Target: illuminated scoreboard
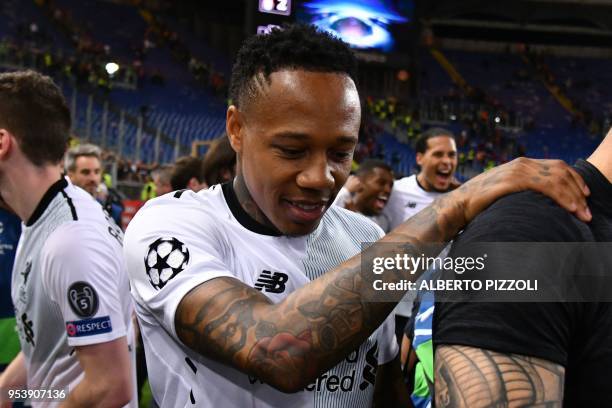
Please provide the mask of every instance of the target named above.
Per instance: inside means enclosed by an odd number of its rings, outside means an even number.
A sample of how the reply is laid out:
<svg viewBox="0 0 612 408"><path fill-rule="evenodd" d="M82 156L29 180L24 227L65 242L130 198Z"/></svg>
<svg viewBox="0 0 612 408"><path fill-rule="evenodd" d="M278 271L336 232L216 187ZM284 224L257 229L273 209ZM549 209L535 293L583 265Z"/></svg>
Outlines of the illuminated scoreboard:
<svg viewBox="0 0 612 408"><path fill-rule="evenodd" d="M268 13L286 16L291 16L291 0L259 0L259 11L263 13Z"/></svg>

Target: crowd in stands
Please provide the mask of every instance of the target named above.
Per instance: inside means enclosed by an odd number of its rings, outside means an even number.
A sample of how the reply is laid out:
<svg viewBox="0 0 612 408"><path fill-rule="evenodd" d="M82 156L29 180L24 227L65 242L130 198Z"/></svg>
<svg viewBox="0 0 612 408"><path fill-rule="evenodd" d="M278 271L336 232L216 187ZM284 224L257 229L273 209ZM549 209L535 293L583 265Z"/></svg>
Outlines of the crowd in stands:
<svg viewBox="0 0 612 408"><path fill-rule="evenodd" d="M143 9L141 13L149 25L145 33L145 44L154 44L158 43L167 46L170 50L174 59L187 68L198 83L213 92L215 95L224 97L227 93L228 82L224 73L215 69L213 65L207 61L203 61L192 54L188 47L180 37L178 33L169 28L166 24L157 18L153 12Z"/></svg>
<svg viewBox="0 0 612 408"><path fill-rule="evenodd" d="M596 93L600 93L598 89L588 77L575 77L569 74L564 78L556 72L555 68L550 66L546 60L545 55L527 49L525 55L535 68L541 80L556 91L560 92L564 96L568 98L574 111L572 117L571 125L574 127L581 125L586 127L591 135L599 135L609 129L612 123L611 113L604 107L600 106L600 110L595 112L576 94L580 94L590 89ZM577 67L576 61L571 61L568 67L557 67L561 71L572 71L579 72L584 70L584 67ZM603 99L600 94L597 99Z"/></svg>
<svg viewBox="0 0 612 408"><path fill-rule="evenodd" d="M155 9L148 9L142 4L138 5L140 13L147 25L142 39L136 38L132 46L133 60L121 65L121 69L111 78L104 68L104 64L114 58L111 46L96 40L87 27L75 20L70 11L57 4L55 0L36 0L38 4L58 29L70 42L75 50L69 51L56 47L50 34L34 21L23 21L18 25L14 35L0 39L0 65L30 67L56 78L61 78L82 88L108 92L117 81L138 87L145 82L163 85L166 79L157 68L145 67L147 53L158 47L168 47L176 61L185 66L198 82L218 96L226 96L228 83L224 75L208 62L201 60L194 55L179 34L157 16ZM454 85L445 93L406 103L391 98L383 99L366 98L367 113L360 135L360 140L355 153L357 163L369 158L386 159L393 166L401 160L398 153L385 151L385 145L376 141L385 130L392 134L401 142L413 148L417 136L431 126L449 126L456 133L459 152L458 175L470 175L525 154L527 149L507 129L530 130L536 125L534 119L522 120L514 109L508 109L496 99L478 87L468 86L464 89ZM145 183L151 180L151 172L160 167L160 163L146 163L126 158L117 158L108 152L110 161L115 163L118 181ZM544 81L565 91L573 87L585 87L590 85L571 78L560 81L541 56L527 52ZM573 123L586 125L593 135L610 126L610 118L606 115L597 116L582 108L579 101L572 101L578 112ZM516 71L514 81L532 80L532 74L525 69Z"/></svg>
<svg viewBox="0 0 612 408"><path fill-rule="evenodd" d="M380 99L366 98L368 113L380 121L387 121L398 140L413 147L425 126L422 122L436 123L453 122L457 131L457 145L459 152L459 164L458 171L461 175L468 170L481 171L525 154L525 148L498 125L504 119L485 109L478 110L450 111L443 97L432 104L449 119L442 121L422 120L423 116L419 105L410 105L400 102L393 98ZM374 155L370 154L370 157L381 157L381 155Z"/></svg>
<svg viewBox="0 0 612 408"><path fill-rule="evenodd" d="M93 89L100 88L109 91L113 84L121 84L129 88L138 89L146 83L162 86L167 81L160 69L146 65L147 54L150 50L162 46L167 46L175 59L184 66L203 87L218 96L225 96L227 91L227 81L224 73L216 69L209 62L201 60L192 55L188 48L175 31L171 30L146 10L142 9L142 15L149 25L145 31L142 39L134 41L131 45L132 54L129 60L118 58L109 44L98 41L87 27L75 20L70 10L63 8L52 0L38 0L37 3L60 33L66 38L71 45L71 49L64 49L53 42L53 38L36 21L20 22L12 35L3 37L0 41L0 63L30 67L55 77L62 77L74 81L80 87L89 86ZM118 62L119 70L111 76L104 67L109 62Z"/></svg>

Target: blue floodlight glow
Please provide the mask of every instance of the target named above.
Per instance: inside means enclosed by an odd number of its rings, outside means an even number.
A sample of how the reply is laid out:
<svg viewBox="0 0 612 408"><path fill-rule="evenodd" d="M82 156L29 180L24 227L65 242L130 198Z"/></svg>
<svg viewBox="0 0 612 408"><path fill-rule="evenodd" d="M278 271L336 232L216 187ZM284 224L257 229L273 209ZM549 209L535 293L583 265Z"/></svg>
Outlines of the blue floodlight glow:
<svg viewBox="0 0 612 408"><path fill-rule="evenodd" d="M311 17L310 23L340 38L355 48L368 49L379 49L385 51L389 51L393 48L394 40L388 28L389 24L409 22L408 18L401 15L385 4L380 0L340 1L331 0L314 0L302 4Z"/></svg>

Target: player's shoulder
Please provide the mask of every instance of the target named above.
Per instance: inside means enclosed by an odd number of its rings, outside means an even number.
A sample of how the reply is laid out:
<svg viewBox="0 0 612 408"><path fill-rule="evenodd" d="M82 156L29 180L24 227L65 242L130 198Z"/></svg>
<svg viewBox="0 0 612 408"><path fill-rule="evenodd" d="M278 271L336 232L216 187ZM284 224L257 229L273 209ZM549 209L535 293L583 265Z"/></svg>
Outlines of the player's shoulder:
<svg viewBox="0 0 612 408"><path fill-rule="evenodd" d="M219 215L226 212L226 205L220 186L217 185L197 193L190 190L180 190L149 200L136 214L127 227L125 234L124 247L130 247L132 243L141 241L144 237L163 236L175 236L179 233L183 236L199 237L201 234L210 235L222 226L224 217Z"/></svg>
<svg viewBox="0 0 612 408"><path fill-rule="evenodd" d="M98 224L85 221L86 220L76 220L63 223L53 230L46 240L43 250L52 253L58 254L63 253L78 254L78 256L86 256L84 252L89 248L113 247L118 245L117 239L110 234Z"/></svg>
<svg viewBox="0 0 612 408"><path fill-rule="evenodd" d="M332 205L327 211L323 219L325 227L332 229L335 234L345 234L349 235L354 239L360 240L364 242L371 241L375 241L382 237L384 233L380 227L374 222L363 215L338 206Z"/></svg>
<svg viewBox="0 0 612 408"><path fill-rule="evenodd" d="M223 202L223 198L221 190L218 186L214 186L209 189L198 192L197 193L190 190L182 190L174 191L147 201L143 207L139 210L133 219L130 224L148 223L155 220L159 221L162 220L166 223L171 222L194 222L194 219L209 219L222 208Z"/></svg>
<svg viewBox="0 0 612 408"><path fill-rule="evenodd" d="M393 188L402 191L406 190L410 190L416 187L417 186L416 179L416 175L412 175L410 176L406 176L397 180L394 181Z"/></svg>
<svg viewBox="0 0 612 408"><path fill-rule="evenodd" d="M590 233L588 227L574 216L557 204L551 199L539 193L531 191L525 191L508 195L499 199L474 219L463 232L477 240L488 237L503 241L547 241L551 242L570 241L580 241L589 240Z"/></svg>

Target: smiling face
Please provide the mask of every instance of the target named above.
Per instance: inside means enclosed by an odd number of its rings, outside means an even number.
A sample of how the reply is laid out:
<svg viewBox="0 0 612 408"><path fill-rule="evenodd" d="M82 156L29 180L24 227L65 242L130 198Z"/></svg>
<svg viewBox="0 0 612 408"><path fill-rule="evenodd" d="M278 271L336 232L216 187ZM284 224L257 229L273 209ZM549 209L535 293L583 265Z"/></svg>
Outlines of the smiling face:
<svg viewBox="0 0 612 408"><path fill-rule="evenodd" d="M427 141L427 148L424 153L417 153L416 158L417 164L422 168L417 177L419 182L424 189L428 191L438 191L443 192L448 191L451 185L457 165L457 149L454 139L448 136L442 135L429 138Z"/></svg>
<svg viewBox="0 0 612 408"><path fill-rule="evenodd" d="M360 183L358 190L355 194L353 201L358 211L366 215L376 215L380 214L386 205L391 192L394 180L392 172L384 168L376 167L369 172L359 177Z"/></svg>
<svg viewBox="0 0 612 408"><path fill-rule="evenodd" d="M296 70L280 70L269 75L270 82L262 86L258 94L238 110L235 106L229 107L227 115L227 130L232 146L239 156L239 171L254 203L276 229L287 235L304 235L313 231L349 175L360 124L360 101L354 82L345 74L315 72Z"/></svg>

